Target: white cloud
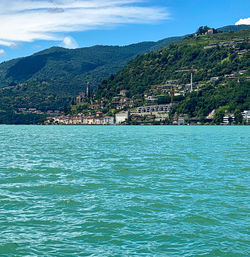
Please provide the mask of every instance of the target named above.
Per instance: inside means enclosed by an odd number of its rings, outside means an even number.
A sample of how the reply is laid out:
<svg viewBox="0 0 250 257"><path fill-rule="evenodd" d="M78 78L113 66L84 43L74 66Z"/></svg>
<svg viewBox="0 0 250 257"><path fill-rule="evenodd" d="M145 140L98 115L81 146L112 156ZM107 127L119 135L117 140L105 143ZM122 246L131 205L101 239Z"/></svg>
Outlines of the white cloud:
<svg viewBox="0 0 250 257"><path fill-rule="evenodd" d="M73 49L78 48L78 45L74 38L73 38L69 36L68 36L64 38L63 41L63 45L66 49L67 48Z"/></svg>
<svg viewBox="0 0 250 257"><path fill-rule="evenodd" d="M244 18L246 19L241 19L234 24L236 25L250 25L250 18Z"/></svg>
<svg viewBox="0 0 250 257"><path fill-rule="evenodd" d="M13 48L15 48L16 44L13 42L11 42L3 40L0 39L0 45L7 46Z"/></svg>
<svg viewBox="0 0 250 257"><path fill-rule="evenodd" d="M6 52L2 49L0 49L0 56L2 56L6 54Z"/></svg>
<svg viewBox="0 0 250 257"><path fill-rule="evenodd" d="M84 31L104 27L128 23L152 23L169 18L166 9L143 5L148 0L60 0L55 1L49 0L0 0L0 19L1 23L0 30L0 45L10 46L18 42L31 42L35 40L64 40L60 33L66 33L76 31Z"/></svg>

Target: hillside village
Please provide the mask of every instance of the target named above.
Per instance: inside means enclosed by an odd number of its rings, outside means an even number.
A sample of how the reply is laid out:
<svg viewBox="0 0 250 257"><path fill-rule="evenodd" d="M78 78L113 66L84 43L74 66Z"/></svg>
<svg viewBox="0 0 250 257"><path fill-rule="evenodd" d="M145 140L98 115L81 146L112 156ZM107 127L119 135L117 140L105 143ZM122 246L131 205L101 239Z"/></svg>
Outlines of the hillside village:
<svg viewBox="0 0 250 257"><path fill-rule="evenodd" d="M30 89L41 89L40 95L35 95L37 99L42 96L47 87L53 87L53 81L35 80L11 84L0 89L3 98L2 106L11 106L8 100L10 95L16 94L16 102L11 105L15 108L14 115L19 116L25 116L36 117L36 123L51 125L126 125L181 125L204 124L220 124L224 125L241 124L249 124L250 118L249 104L245 104L244 107L229 107L226 103L217 104L212 108L205 110L200 113L187 111L186 105L195 105L196 100L208 92L215 90L218 96L225 94L227 84L232 88L240 87L248 90L250 81L249 58L250 41L249 37L250 31L246 30L234 33L220 33L216 30L205 27L200 27L197 33L191 35L181 42L172 44L163 49L138 56L133 60L118 73L105 80L95 88L88 83L80 89L75 97L66 96L62 99L52 92L43 99L43 104L33 100L31 96L25 96L25 92ZM245 103L250 97L245 95ZM20 92L24 98L20 98Z"/></svg>
<svg viewBox="0 0 250 257"><path fill-rule="evenodd" d="M86 125L122 125L129 124L140 125L153 124L157 125L164 124L180 125L199 124L212 124L216 110L212 110L201 122L199 118L191 117L185 113L178 114L173 112L174 107L188 95L201 90L206 86L211 85L215 86L219 84L225 85L231 81L238 83L241 81L250 82L249 69L239 70L229 74L224 74L219 76L215 76L206 81L197 81L193 82L193 77L195 73L199 73L199 69L189 68L191 69L184 69L176 70L176 73L185 73L190 75L190 83L183 83L178 79L171 79L159 84L148 85L147 90L145 90L143 95L130 95L129 89L122 89L115 95L109 98L105 97L97 98L94 92L90 92L90 88L88 84L85 91L78 94L73 103L69 111L63 115L52 115L45 120L45 124ZM205 51L212 48L225 47L230 49L239 56L243 56L248 53L249 49L243 45L248 46L250 42L249 37L247 40L243 38L235 38L230 41L225 41L209 44L203 47ZM222 125L229 125L236 124L234 113L226 111L220 123ZM242 110L240 119L243 124L250 124L250 110ZM207 34L213 34L213 30L208 30ZM242 44L244 42L247 44Z"/></svg>
<svg viewBox="0 0 250 257"><path fill-rule="evenodd" d="M46 119L45 124L62 125L126 125L131 124L138 125L149 124L161 125L159 124L177 125L202 124L199 120L189 118L187 114L175 115L170 121L170 114L175 104L174 99L180 100L184 98L187 93L197 92L203 87L208 84L216 82L220 80L226 81L235 80L238 82L242 80L250 81L250 76L244 76L247 72L247 70L242 70L238 72L230 74L226 74L222 77L212 77L209 81L201 83L179 84L177 80L169 80L165 83L161 85L150 85L147 94L144 95L143 99L134 96L131 98L127 97L128 90L121 90L119 94L110 100L103 98L100 101L90 97L87 86L87 93L80 93L75 99L75 103L72 107L77 109L78 108L84 107L85 111L74 114L74 110L71 114L58 115L58 113L52 113L54 114ZM230 125L234 124L234 113L226 113L223 118L221 125ZM245 110L241 113L244 124L250 124L250 110ZM209 124L213 121L215 110L214 110L206 117L205 124ZM108 109L110 115L106 115ZM161 102L166 102L162 104Z"/></svg>

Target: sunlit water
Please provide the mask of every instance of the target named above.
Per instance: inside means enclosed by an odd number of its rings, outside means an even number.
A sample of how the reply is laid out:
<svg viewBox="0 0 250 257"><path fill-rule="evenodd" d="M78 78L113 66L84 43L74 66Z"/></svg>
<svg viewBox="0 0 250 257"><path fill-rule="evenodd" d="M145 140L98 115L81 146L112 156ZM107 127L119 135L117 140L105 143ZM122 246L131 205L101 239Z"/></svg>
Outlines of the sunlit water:
<svg viewBox="0 0 250 257"><path fill-rule="evenodd" d="M249 256L250 225L249 212L250 133L250 127L214 127L128 126L0 126L0 256L171 256Z"/></svg>

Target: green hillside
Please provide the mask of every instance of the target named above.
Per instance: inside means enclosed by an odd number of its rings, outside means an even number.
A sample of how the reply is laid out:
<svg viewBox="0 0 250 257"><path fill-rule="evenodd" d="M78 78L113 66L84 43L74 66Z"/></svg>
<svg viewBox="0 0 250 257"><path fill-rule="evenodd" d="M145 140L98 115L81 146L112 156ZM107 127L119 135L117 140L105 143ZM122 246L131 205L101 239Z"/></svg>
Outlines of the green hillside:
<svg viewBox="0 0 250 257"><path fill-rule="evenodd" d="M250 85L249 81L250 71L250 45L249 41L250 37L250 29L236 32L221 33L212 35L191 36L181 42L172 44L164 49L138 56L119 72L111 79L102 81L96 93L98 98L111 99L119 94L120 90L127 89L129 97L135 96L143 101L145 95L151 94L151 85L163 84L168 80L178 80L180 84L186 84L190 83L190 72L176 72L179 70L188 70L192 68L198 71L194 73L193 82L202 88L197 92L187 93L186 98L176 104L173 112L187 114L191 117L198 117L203 118L209 114L212 110L225 106L230 111L250 109ZM244 75L239 75L239 70L244 70ZM217 77L215 82L209 80L214 77ZM229 80L227 77L233 77Z"/></svg>
<svg viewBox="0 0 250 257"><path fill-rule="evenodd" d="M165 47L174 42L182 41L187 36L181 36L177 37L171 37L155 42L144 42L121 47L119 46L97 46L75 49L66 49L58 47L53 47L30 56L9 61L0 64L0 88L32 80L48 81L53 80L51 83L60 85L61 89L71 94L79 92L83 85L90 81L91 86L95 88L98 83L103 79L108 77L112 74L116 73L127 64L127 63L138 55L148 52L158 50ZM246 25L242 25L238 26L228 26L217 29L224 32L229 30L236 31L248 28L250 27ZM61 86L63 85L65 80L70 85L66 90Z"/></svg>
<svg viewBox="0 0 250 257"><path fill-rule="evenodd" d="M118 71L127 64L128 61L140 54L164 47L173 42L181 41L185 37L175 37L159 41L160 42L144 42L121 47L119 46L97 46L75 49L66 49L58 47L54 47L37 53L28 57L21 58L0 64L0 87L5 87L9 85L36 79L49 81L49 80L53 79L53 83L61 83L62 78L72 85L72 94L79 90L85 83L90 82L93 87L104 78ZM74 85L76 80L81 80L81 84Z"/></svg>
<svg viewBox="0 0 250 257"><path fill-rule="evenodd" d="M190 37L181 42L169 46L158 51L152 52L139 56L133 60L110 80L104 80L98 88L97 95L104 97L111 97L115 95L122 89L128 89L131 95L142 94L146 89L147 91L149 85L163 83L167 80L174 79L179 79L184 83L189 83L189 73L177 73L176 71L180 69L187 69L194 68L200 70L194 74L194 81L198 81L207 80L214 76L219 76L233 72L242 69L249 69L250 65L249 52L243 55L239 55L236 53L242 49L249 48L249 44L247 40L250 36L250 29L233 33L232 32L210 35L204 35L197 37ZM238 50L229 46L218 46L208 49L203 48L212 44L228 42L238 38L241 38L245 40L237 45Z"/></svg>
<svg viewBox="0 0 250 257"><path fill-rule="evenodd" d="M221 41L227 41L238 37L249 38L249 30L246 30L246 26L228 26L223 30L240 31L236 32L223 33L207 36L203 35L196 38L193 35L169 38L155 42L144 42L123 47L115 46L97 46L72 50L56 47L51 48L27 57L9 61L0 64L0 100L0 123L8 123L8 117L11 117L11 123L15 123L15 119L21 122L20 116L16 117L19 108L35 108L45 113L49 110L57 110L62 111L71 104L73 98L80 92L84 91L87 83L90 82L91 87L95 88L100 85L96 93L97 97L105 97L110 98L116 95L120 89L129 89L129 95L142 95L148 88L149 84L162 83L168 79L179 79L186 84L189 80L189 75L184 73L175 73L176 69L193 67L200 70L194 75L194 81L206 80L213 76L220 75L248 67L249 54L238 56L232 48L220 47L204 50L204 46ZM37 122L41 115L30 115L29 119L25 119L27 123ZM246 48L246 42L239 47ZM110 79L102 80L109 77Z"/></svg>
<svg viewBox="0 0 250 257"><path fill-rule="evenodd" d="M14 111L20 108L36 108L42 111L55 110L63 111L65 107L71 104L72 98L85 89L87 82L89 82L92 88L96 88L98 84L105 78L118 71L128 63L128 62L139 54L152 51L150 49L158 49L171 43L182 40L185 37L175 37L162 40L158 42L144 42L123 47L115 46L95 46L86 48L74 49L66 49L58 47L54 47L37 53L31 56L13 60L0 64L0 93L0 110L5 112ZM4 114L0 113L0 116Z"/></svg>
<svg viewBox="0 0 250 257"><path fill-rule="evenodd" d="M250 27L250 25L227 25L229 26L225 26L218 29L219 30L223 32L228 32L232 31L236 32L242 30L249 29Z"/></svg>

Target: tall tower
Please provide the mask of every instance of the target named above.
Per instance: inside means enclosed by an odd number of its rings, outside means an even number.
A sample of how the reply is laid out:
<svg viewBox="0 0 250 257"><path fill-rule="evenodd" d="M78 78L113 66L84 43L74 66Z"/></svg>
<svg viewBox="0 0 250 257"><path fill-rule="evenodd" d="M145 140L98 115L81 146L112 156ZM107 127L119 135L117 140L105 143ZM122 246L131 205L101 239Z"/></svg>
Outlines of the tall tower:
<svg viewBox="0 0 250 257"><path fill-rule="evenodd" d="M90 97L90 88L89 83L88 81L86 88L86 97Z"/></svg>

